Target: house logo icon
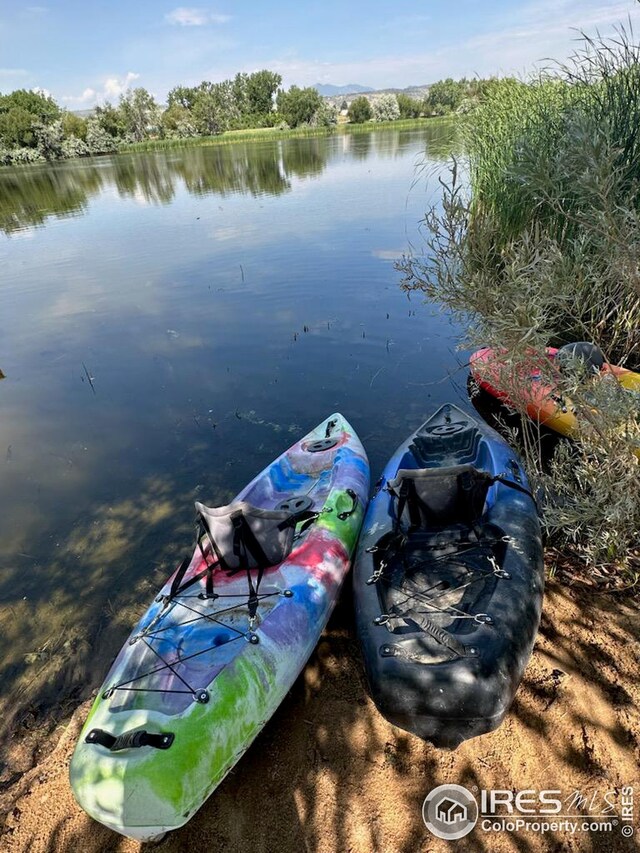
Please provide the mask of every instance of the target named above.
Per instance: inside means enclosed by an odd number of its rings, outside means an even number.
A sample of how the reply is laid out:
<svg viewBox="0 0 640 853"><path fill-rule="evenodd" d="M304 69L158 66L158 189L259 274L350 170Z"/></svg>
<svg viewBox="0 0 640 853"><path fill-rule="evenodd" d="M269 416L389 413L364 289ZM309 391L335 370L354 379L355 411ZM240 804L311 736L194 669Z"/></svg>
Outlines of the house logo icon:
<svg viewBox="0 0 640 853"><path fill-rule="evenodd" d="M475 827L478 817L478 807L474 796L469 790L459 785L442 785L432 790L425 799L422 810L422 815L426 826L434 836L447 840L454 840L464 837Z"/></svg>
<svg viewBox="0 0 640 853"><path fill-rule="evenodd" d="M445 796L438 804L436 808L436 814L439 819L450 826L457 825L462 821L468 821L468 810L466 806Z"/></svg>

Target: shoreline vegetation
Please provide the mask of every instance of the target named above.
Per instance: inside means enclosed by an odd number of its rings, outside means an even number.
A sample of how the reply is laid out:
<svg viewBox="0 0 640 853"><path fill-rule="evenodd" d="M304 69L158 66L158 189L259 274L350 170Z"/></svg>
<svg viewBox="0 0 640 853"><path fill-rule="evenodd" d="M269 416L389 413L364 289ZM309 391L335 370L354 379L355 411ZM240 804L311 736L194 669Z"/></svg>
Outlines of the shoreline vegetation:
<svg viewBox="0 0 640 853"><path fill-rule="evenodd" d="M160 106L146 89L139 87L123 93L117 106L107 103L96 107L87 118L61 108L50 96L38 90L17 90L0 96L0 166L13 166L129 151L141 151L177 147L193 144L226 144L238 140L316 136L349 130L393 127L400 129L419 126L427 120L471 113L478 107L496 80L444 80L431 84L422 100L400 93L382 92L346 97L338 106L311 87L282 89L280 75L266 69L252 74L238 74L234 79L215 83L204 81L197 87L177 86L168 93L166 106Z"/></svg>
<svg viewBox="0 0 640 853"><path fill-rule="evenodd" d="M412 130L435 124L445 124L455 122L457 118L453 115L444 117L423 117L380 122L344 123L329 127L265 128L258 128L228 131L219 135L184 138L152 139L141 142L124 143L117 153L130 153L159 151L192 146L204 146L227 145L239 142L251 142L269 140L279 140L353 134L384 130Z"/></svg>
<svg viewBox="0 0 640 853"><path fill-rule="evenodd" d="M640 50L631 30L620 25L612 39L583 37L582 46L571 59L528 82L500 80L462 128L471 188L460 177L459 164L454 160L439 203L426 214L427 246L422 256L408 257L400 264L406 291L419 291L451 310L467 329L466 347L490 346L500 354L499 376L492 383L506 392L515 418L510 431L524 453L530 479L539 498L549 544L574 559L584 574L605 587L623 591L636 590L640 579L638 532L640 528L640 397L613 380L597 379L580 357L569 361L559 371L545 355L545 348L585 340L599 347L608 362L637 370L640 365L640 146ZM532 365L540 369L540 382L553 388L559 406L573 408L580 426L578 440L555 439L527 418L523 378L531 375Z"/></svg>

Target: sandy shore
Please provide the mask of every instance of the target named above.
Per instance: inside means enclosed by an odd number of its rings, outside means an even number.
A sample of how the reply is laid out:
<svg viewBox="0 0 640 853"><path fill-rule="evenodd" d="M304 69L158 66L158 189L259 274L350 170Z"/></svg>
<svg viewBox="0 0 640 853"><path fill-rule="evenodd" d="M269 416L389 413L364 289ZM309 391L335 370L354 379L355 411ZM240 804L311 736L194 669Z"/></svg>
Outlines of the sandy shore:
<svg viewBox="0 0 640 853"><path fill-rule="evenodd" d="M567 587L554 580L548 584L541 629L532 660L508 718L498 731L466 743L454 752L440 751L386 723L368 698L352 626L350 597L344 596L316 652L278 712L236 768L193 819L154 848L161 853L202 850L230 853L333 853L443 851L581 851L616 853L640 849L635 838L624 840L618 827L609 833L485 833L478 826L467 838L451 843L432 838L421 820L421 804L432 787L447 782L482 789L560 789L567 794L578 791L597 802L604 792L635 784L640 795L640 661L640 621L635 603L620 604L620 597ZM0 838L0 850L15 853L130 853L151 848L116 835L92 821L75 804L68 783L68 766L72 749L89 706L87 702L37 746L38 763L3 792L0 801L6 815ZM636 832L640 802L636 802Z"/></svg>

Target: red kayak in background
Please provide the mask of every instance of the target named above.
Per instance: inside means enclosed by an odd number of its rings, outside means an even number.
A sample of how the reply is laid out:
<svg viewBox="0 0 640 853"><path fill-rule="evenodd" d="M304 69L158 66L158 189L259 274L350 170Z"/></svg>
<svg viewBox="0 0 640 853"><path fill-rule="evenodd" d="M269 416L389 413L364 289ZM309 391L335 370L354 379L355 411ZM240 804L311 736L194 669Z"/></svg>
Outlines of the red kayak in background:
<svg viewBox="0 0 640 853"><path fill-rule="evenodd" d="M640 391L640 374L606 362L599 348L587 342L580 342L559 348L546 347L546 356L532 355L531 364L527 366L514 377L507 375L507 368L504 359L505 352L486 347L479 349L470 358L471 373L480 388L500 401L518 410L524 409L531 419L565 436L574 438L579 435L580 427L573 404L569 398L560 396L558 389L550 378L555 370L561 371L563 362L567 358L580 359L596 376L615 378L624 389ZM548 365L540 361L546 357L554 369L548 370Z"/></svg>

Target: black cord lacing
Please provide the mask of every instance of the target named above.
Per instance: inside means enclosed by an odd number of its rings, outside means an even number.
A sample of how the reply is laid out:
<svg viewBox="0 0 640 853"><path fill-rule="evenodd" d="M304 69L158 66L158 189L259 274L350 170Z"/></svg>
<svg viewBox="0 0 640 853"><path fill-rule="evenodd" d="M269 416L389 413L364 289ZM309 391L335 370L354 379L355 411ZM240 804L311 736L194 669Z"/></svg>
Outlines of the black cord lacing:
<svg viewBox="0 0 640 853"><path fill-rule="evenodd" d="M162 663L131 678L109 686L102 698L109 698L117 691L142 692L151 692L171 694L190 694L197 698L200 688L192 687L174 668L187 661L243 638L251 641L251 632L244 632L217 617L239 609L235 606L225 607L211 612L205 613L183 601L179 594L171 599L171 606L165 605L164 611L151 623L154 627L149 632L146 628L129 640L132 644L141 640ZM203 620L208 620L225 628L235 635L189 654L177 657L171 661L166 660L152 644L154 639L168 631L179 631L182 627ZM166 670L170 671L186 688L185 690L168 688L138 687L129 686ZM161 625L162 619L174 610L174 606L179 606L198 615L186 621L164 626ZM257 598L261 600L283 594L280 590L265 592ZM246 593L222 594L216 598L230 598L245 599ZM198 596L192 595L183 598L200 600Z"/></svg>
<svg viewBox="0 0 640 853"><path fill-rule="evenodd" d="M447 553L414 562L409 566L406 556L404 560L405 576L404 586L395 583L388 573L393 555L399 553L407 543L410 535L403 529L402 518L407 503L412 524L417 520L416 513L411 511L411 496L403 480L397 492L388 488L389 493L398 501L392 534L383 548L375 546L370 551L382 550L383 556L368 583L382 582L388 589L401 593L405 597L394 603L394 613L383 613L374 620L376 625L389 625L409 619L452 653L461 656L461 644L450 634L430 621L428 617L441 616L457 619L471 619L482 624L492 624L492 618L486 613L468 613L452 604L438 604L442 599L492 577L508 579L510 575L500 567L495 555L494 546L512 541L507 535L496 536L495 531L485 528L477 522L470 525L466 539L428 542L423 545L424 550L437 551L447 549ZM458 557L457 566L465 570L457 585L441 589L441 581L425 589L407 589L407 571L422 566L433 566L439 563L451 561L454 555ZM498 482L533 497L528 489L500 474L490 478L490 485ZM478 566L469 566L463 556L477 551L485 557L490 568L484 570ZM402 608L417 601L423 607L428 608L428 612L420 611L411 606L403 613ZM475 536L475 541L470 540L471 535Z"/></svg>
<svg viewBox="0 0 640 853"><path fill-rule="evenodd" d="M103 698L109 698L117 691L142 692L174 694L191 694L197 702L208 702L207 691L190 685L175 669L180 664L242 638L252 643L258 643L258 637L253 631L259 604L264 599L279 595L291 596L290 590L279 590L260 594L259 589L265 569L271 564L242 513L238 512L233 519L236 534L234 546L247 565L248 596L244 593L218 594L214 589L214 573L216 569L226 569L229 576L236 572L228 567L200 513L196 517L196 541L206 567L191 577L185 583L184 578L191 562L190 557L183 560L175 574L168 594L157 600L163 602L163 608L145 628L129 640L131 645L141 640L163 664L111 686L103 693ZM152 645L153 640L169 631L176 631L201 620L208 620L225 628L235 635L205 648L169 661ZM204 612L187 603L187 599L216 601L223 598L245 599L248 615L248 631L243 631L218 618L239 609L234 605ZM167 670L185 686L185 690L168 688L134 687L130 685ZM195 614L193 619L162 626L162 621L178 606ZM292 515L287 523L293 524L315 520L319 513L305 512ZM204 577L206 592L195 595L182 595ZM249 553L254 557L258 572L255 585L249 567ZM211 551L203 549L204 538L209 540ZM217 557L213 562L209 559L214 553Z"/></svg>

